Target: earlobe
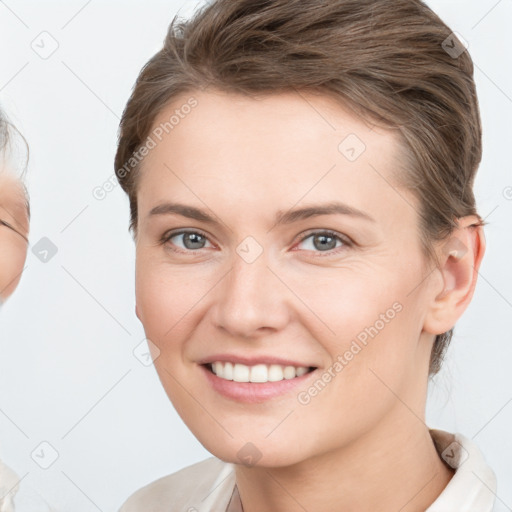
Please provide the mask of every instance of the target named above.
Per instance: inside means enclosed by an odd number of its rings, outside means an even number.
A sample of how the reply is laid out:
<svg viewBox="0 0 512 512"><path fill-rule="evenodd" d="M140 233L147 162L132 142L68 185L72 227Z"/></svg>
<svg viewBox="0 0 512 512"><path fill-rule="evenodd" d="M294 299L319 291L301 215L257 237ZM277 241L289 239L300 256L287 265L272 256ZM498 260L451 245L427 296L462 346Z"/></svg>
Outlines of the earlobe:
<svg viewBox="0 0 512 512"><path fill-rule="evenodd" d="M485 250L485 240L482 226L476 216L469 216L459 219L459 226L452 234L449 239L443 242L439 249L439 258L440 270L443 280L443 290L433 296L431 306L425 319L424 330L432 334L440 334L449 330L453 327L471 301L475 288L479 269Z"/></svg>

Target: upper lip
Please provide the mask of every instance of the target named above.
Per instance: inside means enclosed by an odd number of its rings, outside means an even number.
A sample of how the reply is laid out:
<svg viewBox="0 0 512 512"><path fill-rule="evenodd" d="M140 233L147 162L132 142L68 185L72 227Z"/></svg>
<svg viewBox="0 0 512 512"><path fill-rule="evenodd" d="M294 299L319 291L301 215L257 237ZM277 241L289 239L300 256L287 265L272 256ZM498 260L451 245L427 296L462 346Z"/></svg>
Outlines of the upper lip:
<svg viewBox="0 0 512 512"><path fill-rule="evenodd" d="M258 364L268 364L266 365L275 364L284 366L305 367L315 367L317 366L307 363L299 362L295 360L291 360L271 355L250 356L252 357L232 354L227 354L217 354L206 357L198 361L198 364L209 364L215 362L229 362L243 364L247 366L254 366Z"/></svg>

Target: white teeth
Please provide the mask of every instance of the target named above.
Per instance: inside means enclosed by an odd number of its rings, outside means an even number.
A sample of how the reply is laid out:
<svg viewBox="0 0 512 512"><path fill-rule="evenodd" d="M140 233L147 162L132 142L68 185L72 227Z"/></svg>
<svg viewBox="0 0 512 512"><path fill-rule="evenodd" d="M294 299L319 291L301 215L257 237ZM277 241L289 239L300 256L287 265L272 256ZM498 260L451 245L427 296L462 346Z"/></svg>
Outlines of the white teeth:
<svg viewBox="0 0 512 512"><path fill-rule="evenodd" d="M283 380L284 376L283 375L283 367L279 365L273 364L269 366L268 373L268 381L271 381L270 382Z"/></svg>
<svg viewBox="0 0 512 512"><path fill-rule="evenodd" d="M292 366L286 366L283 373L285 379L290 379L295 378L296 374L295 373L295 368Z"/></svg>
<svg viewBox="0 0 512 512"><path fill-rule="evenodd" d="M289 366L285 366L274 364L269 365L263 364L258 364L254 366L249 366L237 363L215 361L212 365L212 370L217 376L226 380L232 380L238 382L251 382L260 383L280 381L284 379L291 379L302 376L307 373L309 368L303 366L299 367Z"/></svg>
<svg viewBox="0 0 512 512"><path fill-rule="evenodd" d="M224 366L222 369L222 363L218 363L218 367L220 367L223 372L224 379L233 380L233 364L230 362L226 362L225 364L224 362Z"/></svg>
<svg viewBox="0 0 512 512"><path fill-rule="evenodd" d="M308 368L304 367L299 367L298 369L297 367L296 374L298 378L308 372Z"/></svg>
<svg viewBox="0 0 512 512"><path fill-rule="evenodd" d="M249 382L250 372L250 367L236 363L233 368L233 380L237 382ZM217 362L216 369L218 370L222 367L222 363ZM218 375L223 375L222 368L221 370Z"/></svg>
<svg viewBox="0 0 512 512"><path fill-rule="evenodd" d="M250 369L250 382L267 382L268 380L268 370L266 365L264 364L257 364L259 365L252 366Z"/></svg>

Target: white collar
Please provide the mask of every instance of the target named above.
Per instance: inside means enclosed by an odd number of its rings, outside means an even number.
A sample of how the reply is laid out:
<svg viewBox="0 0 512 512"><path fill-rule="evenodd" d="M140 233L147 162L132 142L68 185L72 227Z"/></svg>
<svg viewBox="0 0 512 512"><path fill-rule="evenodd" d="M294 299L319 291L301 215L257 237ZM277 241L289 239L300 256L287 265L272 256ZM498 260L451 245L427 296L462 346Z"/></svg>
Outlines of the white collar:
<svg viewBox="0 0 512 512"><path fill-rule="evenodd" d="M14 495L19 491L19 484L20 480L18 476L11 468L7 466L0 460L0 512L14 512L14 507L13 503Z"/></svg>
<svg viewBox="0 0 512 512"><path fill-rule="evenodd" d="M430 429L430 433L440 457L454 469L455 473L441 494L425 512L475 512L492 512L497 488L496 477L493 471L488 465L478 447L473 441L458 433L453 434L440 430Z"/></svg>
<svg viewBox="0 0 512 512"><path fill-rule="evenodd" d="M429 429L430 433L439 456L456 471L443 491L425 512L492 512L497 488L496 477L493 471L488 465L479 449L475 443L459 433L453 434L441 430ZM236 483L233 488L233 493L226 512L242 512L240 499Z"/></svg>

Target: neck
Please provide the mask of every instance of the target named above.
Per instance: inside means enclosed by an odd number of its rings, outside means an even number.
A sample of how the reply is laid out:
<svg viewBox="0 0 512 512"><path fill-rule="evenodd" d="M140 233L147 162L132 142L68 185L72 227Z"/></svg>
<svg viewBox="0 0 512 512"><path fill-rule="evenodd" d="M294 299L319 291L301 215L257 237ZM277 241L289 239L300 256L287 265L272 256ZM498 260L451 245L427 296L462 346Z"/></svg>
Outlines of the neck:
<svg viewBox="0 0 512 512"><path fill-rule="evenodd" d="M294 512L298 510L321 510L325 512L365 511L400 512L423 512L430 506L446 487L454 472L440 459L426 425L414 415L404 412L402 406L399 416L382 422L373 430L345 446L286 467L250 467L236 465L236 481L244 512Z"/></svg>

